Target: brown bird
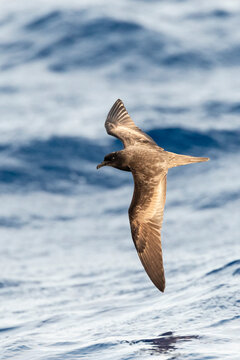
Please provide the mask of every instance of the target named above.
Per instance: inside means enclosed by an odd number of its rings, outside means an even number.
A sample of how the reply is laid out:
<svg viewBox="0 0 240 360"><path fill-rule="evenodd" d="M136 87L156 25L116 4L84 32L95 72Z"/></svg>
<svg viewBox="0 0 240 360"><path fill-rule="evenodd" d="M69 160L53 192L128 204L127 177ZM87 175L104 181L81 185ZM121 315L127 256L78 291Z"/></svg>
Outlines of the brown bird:
<svg viewBox="0 0 240 360"><path fill-rule="evenodd" d="M168 169L174 167L199 162L208 161L210 158L181 155L166 151L155 143L153 139L137 127L129 115L122 101L119 98L112 107L106 119L105 126L107 133L121 140L124 146L123 150L111 153L105 156L104 161L96 167L111 166L121 170L132 172L134 181L134 191L132 200L129 210L129 215L131 231L133 240L140 259L148 275L153 283L159 290L163 292L165 288L165 280L162 253L161 240L161 232L166 194L166 181Z"/></svg>

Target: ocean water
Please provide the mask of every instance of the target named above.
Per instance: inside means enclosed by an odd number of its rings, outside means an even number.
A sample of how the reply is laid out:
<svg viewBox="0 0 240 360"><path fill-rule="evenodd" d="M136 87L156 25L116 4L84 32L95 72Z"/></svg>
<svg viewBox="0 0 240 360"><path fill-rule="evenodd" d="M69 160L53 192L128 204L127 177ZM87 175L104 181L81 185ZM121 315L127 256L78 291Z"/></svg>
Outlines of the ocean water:
<svg viewBox="0 0 240 360"><path fill-rule="evenodd" d="M27 360L70 360L75 359L114 360L141 359L238 360L240 356L240 167L240 26L240 3L234 0L192 1L165 0L159 1L136 0L115 2L107 0L92 1L54 0L43 1L11 0L0 3L0 216L0 359ZM166 289L163 295L154 287L143 270L131 239L127 212L134 188L131 174L108 168L96 171L96 166L108 152L121 148L121 143L106 134L104 124L107 113L117 98L121 98L135 122L167 150L190 155L210 157L212 161L169 170L167 197L162 234L163 249L166 277Z"/></svg>

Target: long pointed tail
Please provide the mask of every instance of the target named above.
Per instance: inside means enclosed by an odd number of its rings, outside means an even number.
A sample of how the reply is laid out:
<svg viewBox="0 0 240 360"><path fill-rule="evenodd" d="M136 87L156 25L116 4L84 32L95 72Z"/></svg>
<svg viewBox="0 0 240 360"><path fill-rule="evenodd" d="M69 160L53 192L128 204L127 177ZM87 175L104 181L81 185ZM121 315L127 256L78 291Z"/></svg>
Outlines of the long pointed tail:
<svg viewBox="0 0 240 360"><path fill-rule="evenodd" d="M204 162L209 160L209 158L205 157L198 157L183 155L176 154L174 153L168 152L169 158L169 168L185 165L193 163Z"/></svg>

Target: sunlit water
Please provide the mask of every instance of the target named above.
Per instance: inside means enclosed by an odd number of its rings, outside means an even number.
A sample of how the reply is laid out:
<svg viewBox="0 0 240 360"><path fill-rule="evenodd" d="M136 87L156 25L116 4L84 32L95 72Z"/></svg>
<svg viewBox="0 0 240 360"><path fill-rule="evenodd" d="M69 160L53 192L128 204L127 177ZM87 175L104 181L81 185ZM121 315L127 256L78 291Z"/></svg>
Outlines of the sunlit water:
<svg viewBox="0 0 240 360"><path fill-rule="evenodd" d="M240 159L240 65L239 61L240 5L237 1L106 1L15 1L1 1L0 22L0 225L1 259L0 265L1 359L42 360L100 359L118 360L154 358L186 360L221 359L238 360L240 351L239 281L240 271L239 225L240 175L239 165ZM139 261L130 234L127 212L133 189L131 174L107 168L96 171L96 166L107 152L121 148L121 144L105 134L104 123L106 115L116 98L122 98L134 120L166 150L212 158L210 162L169 170L167 200L162 234L167 289L163 295L150 282Z"/></svg>

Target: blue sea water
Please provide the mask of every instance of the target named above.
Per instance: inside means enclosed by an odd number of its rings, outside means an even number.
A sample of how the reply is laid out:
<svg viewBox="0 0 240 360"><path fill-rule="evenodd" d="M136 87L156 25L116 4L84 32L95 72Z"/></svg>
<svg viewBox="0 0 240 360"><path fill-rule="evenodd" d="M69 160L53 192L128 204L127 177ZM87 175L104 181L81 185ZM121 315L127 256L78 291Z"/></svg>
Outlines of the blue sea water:
<svg viewBox="0 0 240 360"><path fill-rule="evenodd" d="M0 3L0 216L0 345L1 359L26 360L119 359L238 360L240 352L240 222L240 61L240 2L231 0L195 1L182 0L142 1L74 0L23 1L11 0ZM121 148L121 143L106 134L103 121L116 98L121 98L135 122L167 150L185 154L211 157L211 162L172 169L168 175L168 188L162 235L166 282L164 295L154 287L143 270L131 239L127 212L133 190L131 174L107 168L96 171L96 166L108 152Z"/></svg>

